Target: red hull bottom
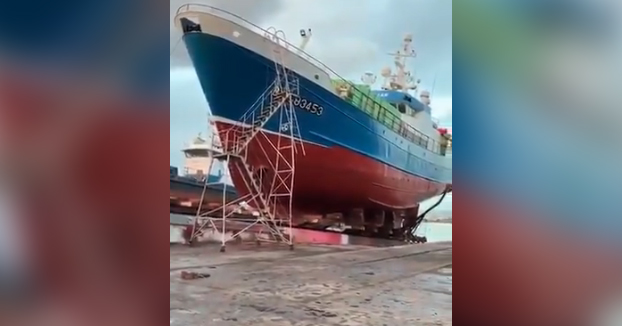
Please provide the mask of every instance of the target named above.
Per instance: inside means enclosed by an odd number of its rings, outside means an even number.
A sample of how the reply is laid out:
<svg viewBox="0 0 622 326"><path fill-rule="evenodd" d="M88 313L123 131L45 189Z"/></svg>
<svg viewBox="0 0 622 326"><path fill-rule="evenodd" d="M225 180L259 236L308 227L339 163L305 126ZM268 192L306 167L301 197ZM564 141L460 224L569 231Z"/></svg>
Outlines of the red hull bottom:
<svg viewBox="0 0 622 326"><path fill-rule="evenodd" d="M305 156L298 154L295 159L295 173L293 195L293 205L295 210L304 214L323 214L339 212L348 212L354 209L377 209L397 211L416 208L420 202L438 195L445 190L447 185L431 181L408 174L357 153L336 146L328 148L312 144L304 143ZM254 169L267 168L269 174L276 160L277 155L274 147L279 137L274 134L261 132L250 142L247 163ZM232 178L238 192L243 195L249 193L242 177L230 163ZM233 125L223 122L216 122L222 140L226 142L227 132Z"/></svg>

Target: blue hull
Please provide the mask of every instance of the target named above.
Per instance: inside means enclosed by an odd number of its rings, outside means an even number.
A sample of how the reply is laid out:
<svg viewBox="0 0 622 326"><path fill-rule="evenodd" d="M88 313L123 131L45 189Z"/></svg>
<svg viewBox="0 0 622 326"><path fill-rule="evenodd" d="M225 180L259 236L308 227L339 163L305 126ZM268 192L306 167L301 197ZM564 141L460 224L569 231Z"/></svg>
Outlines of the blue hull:
<svg viewBox="0 0 622 326"><path fill-rule="evenodd" d="M300 109L297 114L302 140L326 147L339 146L395 168L408 174L439 183L451 183L451 171L423 159L434 154L409 142L359 109L313 82L298 75L300 86L300 97L310 103L316 104L315 108ZM185 35L184 40L213 115L237 121L257 100L275 78L274 62L224 39L212 35L200 33L190 33ZM266 124L265 129L276 132L280 129L278 116L276 115Z"/></svg>
<svg viewBox="0 0 622 326"><path fill-rule="evenodd" d="M197 181L191 181L186 179L180 178L170 178L170 188L171 192L177 192L198 194L199 198L204 188L204 183ZM215 194L222 195L223 190L225 190L228 196L237 196L237 193L232 185L227 185L226 191L224 184L219 183L217 184L210 184L207 189L210 193Z"/></svg>

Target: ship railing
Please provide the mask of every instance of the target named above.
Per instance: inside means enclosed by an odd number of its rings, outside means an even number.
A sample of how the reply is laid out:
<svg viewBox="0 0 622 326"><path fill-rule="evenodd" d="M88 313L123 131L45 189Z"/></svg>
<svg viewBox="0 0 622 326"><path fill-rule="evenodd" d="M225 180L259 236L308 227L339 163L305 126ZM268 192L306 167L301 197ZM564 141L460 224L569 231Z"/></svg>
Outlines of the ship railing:
<svg viewBox="0 0 622 326"><path fill-rule="evenodd" d="M381 112L377 112L377 116L384 115L394 122L390 123L383 120L378 120L397 133L404 129L408 130L406 138L427 150L441 155L440 145L416 129L416 128L405 122L396 114L383 107L378 103L377 99L367 94L361 93L366 99L377 103ZM176 13L176 21L179 15L190 13L209 14L219 17L237 24L250 30L260 35L270 35L276 38L278 33L271 32L251 22L240 16L225 10L204 4L190 3L179 7ZM355 84L340 75L319 60L298 47L290 43L283 38L278 44L280 44L293 54L309 62L320 70L328 74L332 79L336 79L343 83L350 85L351 89L355 89ZM433 142L432 149L428 147L430 139ZM368 113L365 107L359 107L363 110ZM418 140L424 137L427 141ZM395 122L399 120L399 127Z"/></svg>
<svg viewBox="0 0 622 326"><path fill-rule="evenodd" d="M410 142L436 154L442 155L441 146L440 142L423 133L401 119L399 115L392 112L377 101L374 98L355 88L351 89L357 94L353 94L353 98L359 97L358 101L361 105L357 106L364 112ZM363 100L359 100L362 96Z"/></svg>
<svg viewBox="0 0 622 326"><path fill-rule="evenodd" d="M185 4L177 9L176 16L183 14L195 12L214 15L237 24L265 37L268 36L276 43L281 45L295 55L311 63L319 69L324 71L328 74L332 74L339 77L334 71L317 59L298 47L292 44L286 40L283 33L275 29L271 31L263 28L251 22L240 16L225 10L208 5L202 4L192 3L190 4ZM275 37L279 40L274 40Z"/></svg>
<svg viewBox="0 0 622 326"><path fill-rule="evenodd" d="M264 91L255 101L243 115L240 119L241 122L253 124L254 123L257 115L257 111L262 109L265 104L266 99L270 96L272 92L274 92L277 85L277 80L274 80Z"/></svg>
<svg viewBox="0 0 622 326"><path fill-rule="evenodd" d="M224 130L219 130L214 132L220 136L218 137L212 137L212 147L218 149L222 154L231 153L239 153L244 150L245 142L249 140L249 136L252 131L252 126L254 126L257 119L261 119L261 115L265 108L265 101L270 98L271 93L272 93L277 85L276 79L258 98L240 118L241 125L234 125Z"/></svg>

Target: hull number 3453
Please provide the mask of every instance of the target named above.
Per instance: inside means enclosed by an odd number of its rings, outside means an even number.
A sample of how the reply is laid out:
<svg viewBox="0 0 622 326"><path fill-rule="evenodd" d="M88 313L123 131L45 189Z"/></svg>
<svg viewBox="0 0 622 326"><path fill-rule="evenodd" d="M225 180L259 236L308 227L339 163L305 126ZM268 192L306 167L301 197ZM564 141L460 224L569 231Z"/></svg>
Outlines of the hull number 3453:
<svg viewBox="0 0 622 326"><path fill-rule="evenodd" d="M310 113L315 115L320 116L323 114L324 108L320 105L318 104L301 97L292 94L292 101L293 105ZM280 90L276 89L275 88L274 93L276 93Z"/></svg>
<svg viewBox="0 0 622 326"><path fill-rule="evenodd" d="M324 108L320 105L318 105L318 104L303 98L294 95L293 98L293 104L297 107L305 110L310 113L314 114L318 116L322 116Z"/></svg>

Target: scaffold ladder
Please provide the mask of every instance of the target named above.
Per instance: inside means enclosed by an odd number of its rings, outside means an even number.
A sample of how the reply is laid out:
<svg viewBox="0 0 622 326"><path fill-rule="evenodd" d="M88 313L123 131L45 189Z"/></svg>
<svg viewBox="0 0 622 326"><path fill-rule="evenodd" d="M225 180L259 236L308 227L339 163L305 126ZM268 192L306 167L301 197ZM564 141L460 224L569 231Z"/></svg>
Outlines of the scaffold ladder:
<svg viewBox="0 0 622 326"><path fill-rule="evenodd" d="M283 31L276 31L266 34L266 41L273 43L273 57L275 73L275 79L271 84L241 118L241 122L225 132L220 132L223 153L217 159L224 160L230 170L235 169L239 174L250 194L230 203L223 202L222 211L218 218L222 223L222 252L225 245L224 230L227 217L232 216L232 210L225 210L226 206L246 201L256 203L259 215L253 224L261 223L275 241L288 243L293 249L293 242L291 229L293 210L293 192L296 154L305 154L294 106L294 99L299 96L300 87L298 78L286 68L284 51L286 50ZM257 144L269 144L276 157L270 158L264 148L263 152L270 164L272 179L270 184L266 185L262 177L248 161L249 146L256 137L263 137ZM199 207L192 237L201 235L206 226L217 227L212 216L216 210L203 213ZM279 132L275 132L276 138L270 139L264 129L265 125L279 112ZM284 234L283 227L287 227L289 235ZM250 226L238 232L240 233L251 227Z"/></svg>

